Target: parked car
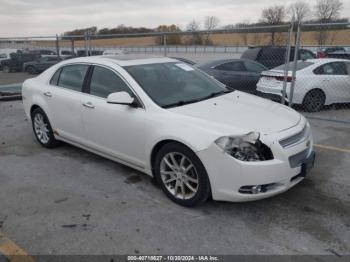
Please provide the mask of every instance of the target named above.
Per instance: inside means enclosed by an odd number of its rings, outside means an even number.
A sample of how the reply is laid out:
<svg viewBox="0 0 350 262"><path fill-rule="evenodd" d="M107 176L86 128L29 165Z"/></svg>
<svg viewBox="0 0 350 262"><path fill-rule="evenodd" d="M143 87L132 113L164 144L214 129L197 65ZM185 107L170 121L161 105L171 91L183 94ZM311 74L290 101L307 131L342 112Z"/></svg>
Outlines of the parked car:
<svg viewBox="0 0 350 262"><path fill-rule="evenodd" d="M62 59L57 57L40 57L36 60L28 62L23 63L23 71L27 72L30 74L37 74L42 72L49 68L51 66L61 61Z"/></svg>
<svg viewBox="0 0 350 262"><path fill-rule="evenodd" d="M1 61L10 59L10 54L13 53L19 53L23 51L19 49L0 49L0 70L2 70L2 68Z"/></svg>
<svg viewBox="0 0 350 262"><path fill-rule="evenodd" d="M249 59L257 62L265 66L270 69L280 65L285 64L285 60L287 49L286 47L270 46L265 46L261 47L255 47L249 48L242 54L241 59ZM298 53L298 60L303 60L312 59L316 57L312 51L305 49L300 49ZM290 61L294 61L294 52L295 48L292 46L290 56Z"/></svg>
<svg viewBox="0 0 350 262"><path fill-rule="evenodd" d="M293 103L301 105L306 111L315 112L321 110L324 105L328 105L336 103L343 103L350 102L350 61L338 59L312 59L305 61L298 61L297 65L296 78L293 99ZM262 73L262 76L257 85L258 94L262 96L269 97L273 99L281 100L281 93L283 86L284 74L284 65ZM289 101L290 88L292 79L292 72L289 72L287 79L286 100Z"/></svg>
<svg viewBox="0 0 350 262"><path fill-rule="evenodd" d="M41 55L34 53L11 53L9 59L6 59L1 61L1 65L3 69L4 72L8 73L18 71L22 71L23 67L23 64L26 62L34 61L41 57L39 56Z"/></svg>
<svg viewBox="0 0 350 262"><path fill-rule="evenodd" d="M331 58L346 59L350 59L350 50L349 48L343 49L345 50L342 50L331 52L327 54L327 57Z"/></svg>
<svg viewBox="0 0 350 262"><path fill-rule="evenodd" d="M42 56L40 57L57 57L57 53L54 51L46 49L42 49L38 50L36 50L34 51L38 53Z"/></svg>
<svg viewBox="0 0 350 262"><path fill-rule="evenodd" d="M70 57L75 57L76 54L74 53L70 50L60 50L59 53L59 57L61 57L63 59L72 58Z"/></svg>
<svg viewBox="0 0 350 262"><path fill-rule="evenodd" d="M215 61L199 66L200 69L217 79L217 80L230 87L238 90L254 94L256 93L256 85L259 80L262 71L268 70L265 66L258 63L250 60L240 59L228 59L226 60L219 60Z"/></svg>
<svg viewBox="0 0 350 262"><path fill-rule="evenodd" d="M97 50L90 50L92 51L88 51L88 56L99 56L103 54L103 51ZM77 51L77 55L78 57L82 57L86 56L86 51L85 49L81 49Z"/></svg>
<svg viewBox="0 0 350 262"><path fill-rule="evenodd" d="M325 58L330 57L329 54L336 52L347 52L347 49L346 51L345 47L327 47L329 48L324 48L317 52L317 58Z"/></svg>
<svg viewBox="0 0 350 262"><path fill-rule="evenodd" d="M107 50L103 51L103 54L101 55L108 56L123 55L127 54L126 53L123 49L110 49L112 50Z"/></svg>
<svg viewBox="0 0 350 262"><path fill-rule="evenodd" d="M292 109L283 105L238 91L229 90L222 84L201 71L189 65L170 58L126 57L99 57L78 58L56 64L37 77L25 81L22 90L24 107L27 116L32 122L34 134L41 145L49 148L57 146L61 140L136 169L154 177L167 196L176 203L187 206L197 205L204 202L211 196L215 200L232 201L249 201L270 197L287 190L300 182L313 165L314 159L313 142L310 126L304 117Z"/></svg>
<svg viewBox="0 0 350 262"><path fill-rule="evenodd" d="M170 58L175 59L190 65L195 65L197 64L193 61L189 59L180 57L172 57Z"/></svg>

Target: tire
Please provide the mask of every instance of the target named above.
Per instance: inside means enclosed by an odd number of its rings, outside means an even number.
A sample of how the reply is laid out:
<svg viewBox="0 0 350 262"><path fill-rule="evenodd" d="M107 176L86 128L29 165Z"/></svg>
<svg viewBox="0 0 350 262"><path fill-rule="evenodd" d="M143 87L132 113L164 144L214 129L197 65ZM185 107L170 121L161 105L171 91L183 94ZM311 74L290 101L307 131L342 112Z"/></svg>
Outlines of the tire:
<svg viewBox="0 0 350 262"><path fill-rule="evenodd" d="M3 68L3 72L8 73L12 72L11 71L11 69L8 65L4 65Z"/></svg>
<svg viewBox="0 0 350 262"><path fill-rule="evenodd" d="M37 72L36 71L34 67L32 66L28 66L25 71L30 74L33 75Z"/></svg>
<svg viewBox="0 0 350 262"><path fill-rule="evenodd" d="M317 112L321 110L324 107L326 98L325 94L320 90L310 90L305 96L303 100L302 106L305 111L310 112Z"/></svg>
<svg viewBox="0 0 350 262"><path fill-rule="evenodd" d="M199 205L205 202L211 196L210 185L207 173L202 163L195 153L184 145L175 142L171 142L163 146L157 153L154 164L154 172L157 183L171 200L180 205L189 207Z"/></svg>
<svg viewBox="0 0 350 262"><path fill-rule="evenodd" d="M51 125L44 111L40 108L35 108L37 109L34 109L31 115L33 131L36 138L39 143L43 146L47 148L52 148L57 147L60 143L61 142L55 139Z"/></svg>

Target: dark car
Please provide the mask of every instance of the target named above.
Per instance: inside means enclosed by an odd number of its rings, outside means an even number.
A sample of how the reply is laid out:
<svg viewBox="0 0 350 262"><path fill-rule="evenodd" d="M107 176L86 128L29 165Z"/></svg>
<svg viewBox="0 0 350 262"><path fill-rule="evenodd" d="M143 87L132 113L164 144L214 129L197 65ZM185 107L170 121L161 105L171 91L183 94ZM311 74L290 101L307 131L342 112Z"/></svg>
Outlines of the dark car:
<svg viewBox="0 0 350 262"><path fill-rule="evenodd" d="M212 76L221 82L229 87L246 92L254 94L256 93L256 85L259 80L262 71L268 70L265 66L253 61L244 59L232 59L230 60L219 60L215 61L199 66L199 68L208 74Z"/></svg>
<svg viewBox="0 0 350 262"><path fill-rule="evenodd" d="M281 65L285 63L285 60L287 49L286 47L270 46L265 46L263 47L251 47L246 50L241 57L243 59L249 59L258 62L263 65L270 69ZM312 51L305 49L300 49L298 53L298 60L303 60L312 59L316 57ZM294 54L295 48L292 46L290 56L290 61L294 61Z"/></svg>
<svg viewBox="0 0 350 262"><path fill-rule="evenodd" d="M21 71L23 70L23 64L27 62L34 61L40 58L40 54L36 53L22 53L16 52L18 53L11 53L10 55L10 59L3 60L1 61L1 65L3 69L4 72L8 73L12 72Z"/></svg>
<svg viewBox="0 0 350 262"><path fill-rule="evenodd" d="M350 49L343 47L334 47L332 48L327 48L320 52L319 53L319 57L322 58L328 58L345 59L350 59Z"/></svg>
<svg viewBox="0 0 350 262"><path fill-rule="evenodd" d="M317 52L317 58L324 58L331 57L331 54L341 52L339 53L344 53L348 51L343 47L326 47L328 48L324 48Z"/></svg>
<svg viewBox="0 0 350 262"><path fill-rule="evenodd" d="M41 57L33 61L23 63L23 71L27 72L30 74L36 74L44 71L53 65L63 60L57 57Z"/></svg>
<svg viewBox="0 0 350 262"><path fill-rule="evenodd" d="M92 50L89 52L88 50L88 56L99 56L103 54L103 51L97 50ZM86 55L86 51L83 49L77 51L77 56L80 57L85 57Z"/></svg>

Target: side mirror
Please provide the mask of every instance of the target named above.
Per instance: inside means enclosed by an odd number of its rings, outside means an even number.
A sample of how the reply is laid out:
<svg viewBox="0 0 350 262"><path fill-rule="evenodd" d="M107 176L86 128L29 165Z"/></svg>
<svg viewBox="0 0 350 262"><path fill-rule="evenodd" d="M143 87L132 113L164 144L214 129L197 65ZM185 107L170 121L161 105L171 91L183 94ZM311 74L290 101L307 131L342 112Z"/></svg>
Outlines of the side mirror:
<svg viewBox="0 0 350 262"><path fill-rule="evenodd" d="M123 91L121 92L117 92L109 94L107 98L107 103L114 104L127 105L132 106L136 106L137 104L134 98L130 96L127 92Z"/></svg>

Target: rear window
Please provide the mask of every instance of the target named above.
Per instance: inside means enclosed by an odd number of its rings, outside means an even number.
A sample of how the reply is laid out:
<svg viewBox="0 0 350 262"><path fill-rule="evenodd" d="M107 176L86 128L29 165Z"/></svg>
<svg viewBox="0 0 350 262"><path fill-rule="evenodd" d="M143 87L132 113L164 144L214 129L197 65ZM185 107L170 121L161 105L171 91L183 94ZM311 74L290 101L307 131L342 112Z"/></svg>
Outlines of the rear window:
<svg viewBox="0 0 350 262"><path fill-rule="evenodd" d="M300 61L298 62L297 63L297 71L301 70L313 64L312 62ZM273 69L277 70L284 70L285 68L285 64L279 66ZM288 64L289 70L293 70L292 69L294 65L294 62L291 62Z"/></svg>
<svg viewBox="0 0 350 262"><path fill-rule="evenodd" d="M249 48L242 54L241 58L244 59L256 60L258 56L261 49L262 48Z"/></svg>

